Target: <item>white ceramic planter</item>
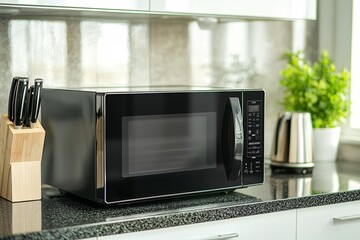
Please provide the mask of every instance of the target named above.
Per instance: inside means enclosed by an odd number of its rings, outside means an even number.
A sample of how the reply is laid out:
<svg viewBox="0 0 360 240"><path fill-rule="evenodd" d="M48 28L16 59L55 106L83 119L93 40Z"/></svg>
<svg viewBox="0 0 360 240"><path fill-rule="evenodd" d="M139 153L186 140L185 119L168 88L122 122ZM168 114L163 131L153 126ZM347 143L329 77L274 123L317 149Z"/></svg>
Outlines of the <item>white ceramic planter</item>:
<svg viewBox="0 0 360 240"><path fill-rule="evenodd" d="M314 161L335 161L337 157L338 148L339 144L341 130L340 126L335 128L314 128L313 131L313 143Z"/></svg>

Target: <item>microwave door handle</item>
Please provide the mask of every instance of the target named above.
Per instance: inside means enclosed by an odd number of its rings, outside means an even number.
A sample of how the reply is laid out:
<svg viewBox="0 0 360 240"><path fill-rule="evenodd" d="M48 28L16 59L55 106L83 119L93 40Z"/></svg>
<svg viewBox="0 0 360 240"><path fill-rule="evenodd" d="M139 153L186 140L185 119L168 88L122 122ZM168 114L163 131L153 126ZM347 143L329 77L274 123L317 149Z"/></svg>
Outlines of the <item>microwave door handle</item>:
<svg viewBox="0 0 360 240"><path fill-rule="evenodd" d="M229 159L232 161L229 177L228 175L229 180L237 180L239 177L242 168L243 158L244 139L243 128L243 117L240 103L238 98L234 97L229 98L229 99L231 107L231 111L234 125L234 141L233 139L234 147L233 159Z"/></svg>

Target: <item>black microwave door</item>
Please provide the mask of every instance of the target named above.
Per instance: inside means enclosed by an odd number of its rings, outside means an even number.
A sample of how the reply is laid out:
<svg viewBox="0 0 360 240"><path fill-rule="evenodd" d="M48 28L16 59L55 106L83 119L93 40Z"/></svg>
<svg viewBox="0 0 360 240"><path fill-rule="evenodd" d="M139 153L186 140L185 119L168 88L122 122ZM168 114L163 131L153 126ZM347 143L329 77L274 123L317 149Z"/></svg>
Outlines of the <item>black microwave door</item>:
<svg viewBox="0 0 360 240"><path fill-rule="evenodd" d="M156 196L165 196L219 189L233 189L242 185L239 177L230 179L224 151L228 151L223 144L223 137L224 125L228 124L226 117L229 106L229 99L237 99L239 105L242 100L242 92L191 92L187 93L169 93L119 94L109 94L105 96L106 148L105 197L107 202L123 202L150 198Z"/></svg>

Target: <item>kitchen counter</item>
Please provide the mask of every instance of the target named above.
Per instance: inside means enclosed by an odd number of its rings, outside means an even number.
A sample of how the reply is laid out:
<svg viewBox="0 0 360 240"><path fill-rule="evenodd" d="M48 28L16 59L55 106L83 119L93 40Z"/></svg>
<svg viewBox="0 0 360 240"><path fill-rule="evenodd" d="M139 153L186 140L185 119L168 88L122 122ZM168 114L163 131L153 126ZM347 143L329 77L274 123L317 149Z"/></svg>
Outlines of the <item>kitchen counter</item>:
<svg viewBox="0 0 360 240"><path fill-rule="evenodd" d="M272 174L270 167L266 168L266 180L264 184L234 191L230 193L220 193L142 203L124 206L106 206L93 203L65 194L54 188L47 186L43 186L42 193L42 200L19 203L11 203L4 199L0 198L0 239L21 239L25 238L42 239L63 239L86 238L177 226L274 212L360 200L360 164L343 162L339 163L317 163L311 175Z"/></svg>

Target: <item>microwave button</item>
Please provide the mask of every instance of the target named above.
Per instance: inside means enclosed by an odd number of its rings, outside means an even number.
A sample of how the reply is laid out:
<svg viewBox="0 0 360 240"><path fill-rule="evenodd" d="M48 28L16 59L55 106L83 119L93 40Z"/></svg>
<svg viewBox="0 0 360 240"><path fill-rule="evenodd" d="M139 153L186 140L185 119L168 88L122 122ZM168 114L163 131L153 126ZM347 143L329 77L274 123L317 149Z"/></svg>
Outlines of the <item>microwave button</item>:
<svg viewBox="0 0 360 240"><path fill-rule="evenodd" d="M236 138L238 139L242 139L242 134L240 132L236 132Z"/></svg>

